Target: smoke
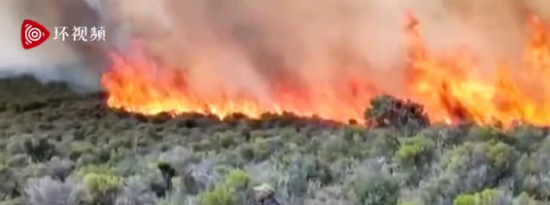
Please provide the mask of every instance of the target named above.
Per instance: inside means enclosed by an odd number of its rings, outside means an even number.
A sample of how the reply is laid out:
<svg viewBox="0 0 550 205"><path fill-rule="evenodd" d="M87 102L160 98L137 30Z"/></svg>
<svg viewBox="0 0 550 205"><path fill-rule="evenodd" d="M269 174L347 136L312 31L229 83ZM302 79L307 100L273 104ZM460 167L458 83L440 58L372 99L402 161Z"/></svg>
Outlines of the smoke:
<svg viewBox="0 0 550 205"><path fill-rule="evenodd" d="M322 89L318 86L337 88L342 85L341 79L359 78L368 80L377 89L398 95L402 89L403 68L406 61L405 17L408 12L413 13L420 21L423 34L429 47L439 53L458 46L466 46L489 66L506 59L519 59L528 30L527 19L529 13L545 18L550 17L550 4L544 0L517 1L513 0L400 0L396 1L378 0L261 0L118 0L109 2L108 10L132 37L141 39L146 51L166 67L188 69L190 84L197 92L206 95L221 88L230 94L244 92L264 99L277 82L289 80L307 90ZM329 95L338 96L341 89L328 89ZM492 73L488 68L485 72Z"/></svg>
<svg viewBox="0 0 550 205"><path fill-rule="evenodd" d="M105 61L102 56L102 44L97 42L76 42L71 39L64 41L52 40L55 26L65 26L70 29L74 26L100 26L100 19L98 13L83 1L63 0L5 0L0 3L0 44L3 48L0 52L0 78L12 77L22 75L31 75L44 82L57 81L66 82L79 91L91 91L100 89L98 78ZM51 33L51 37L44 44L29 50L24 50L21 45L20 34L22 19L32 19L45 26Z"/></svg>
<svg viewBox="0 0 550 205"><path fill-rule="evenodd" d="M359 78L367 81L378 89L390 93L399 94L402 88L403 66L406 62L405 15L409 12L413 13L420 21L423 34L430 48L439 52L461 45L466 45L489 64L493 64L501 59L519 59L527 30L526 17L530 12L546 19L550 18L550 3L545 0L402 0L391 1L385 0L149 0L78 1L73 0L5 0L0 7L0 24L3 37L0 42L4 47L4 53L0 54L0 73L9 74L31 73L42 79L67 81L87 87L96 87L101 67L105 67L104 60L96 56L98 52L86 52L85 45L50 41L35 50L24 51L19 44L18 31L22 18L30 16L44 24L51 25L86 22L93 24L108 22L116 26L117 30L106 31L120 36L109 43L120 49L128 39L140 39L145 50L151 57L168 68L187 68L189 83L197 93L208 95L222 89L228 94L248 93L269 102L269 93L276 84L284 80L307 90L321 89L319 85L334 88L345 86L341 79ZM337 96L340 89L329 89L328 95ZM29 6L37 3L42 6Z"/></svg>

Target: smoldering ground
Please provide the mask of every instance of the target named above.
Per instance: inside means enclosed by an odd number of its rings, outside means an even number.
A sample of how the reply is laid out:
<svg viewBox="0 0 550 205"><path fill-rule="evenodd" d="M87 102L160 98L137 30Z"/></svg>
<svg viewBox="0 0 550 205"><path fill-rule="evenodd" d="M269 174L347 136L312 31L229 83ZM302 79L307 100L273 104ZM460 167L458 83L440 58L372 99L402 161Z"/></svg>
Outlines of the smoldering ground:
<svg viewBox="0 0 550 205"><path fill-rule="evenodd" d="M187 68L189 84L198 92L206 95L224 87L226 94L244 92L251 93L260 98L267 98L273 83L289 79L308 89L314 89L320 85L337 88L347 76L365 78L378 89L390 93L399 93L402 89L402 67L406 63L405 16L407 12L413 13L420 21L423 34L429 46L438 52L460 45L467 45L488 64L504 59L520 59L527 32L526 15L534 14L546 19L550 18L550 3L545 0L520 1L516 0L410 0L389 1L381 0L261 0L126 0L104 1L36 0L8 0L2 2L1 20L6 51L1 56L2 71L30 72L38 76L96 86L98 81L97 59L84 50L87 45L67 45L51 40L39 49L24 52L20 47L18 36L19 24L24 15L30 15L47 25L63 24L66 20L96 22L100 19L116 25L116 32L128 36L117 40L140 39L145 51L167 68ZM90 2L101 3L101 12L90 8ZM41 7L28 5L39 2ZM74 64L86 66L75 69ZM71 68L57 68L67 64Z"/></svg>

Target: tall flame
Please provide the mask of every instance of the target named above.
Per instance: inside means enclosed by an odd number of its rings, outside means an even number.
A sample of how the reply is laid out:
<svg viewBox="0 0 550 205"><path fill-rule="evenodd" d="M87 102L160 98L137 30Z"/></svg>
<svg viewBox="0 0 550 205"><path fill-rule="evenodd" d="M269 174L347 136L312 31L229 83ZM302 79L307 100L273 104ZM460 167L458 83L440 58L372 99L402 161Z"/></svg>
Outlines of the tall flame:
<svg viewBox="0 0 550 205"><path fill-rule="evenodd" d="M550 96L548 80L550 67L550 46L545 28L537 17L532 17L532 35L524 53L523 66L519 73L523 79L514 79L511 75L511 70L505 64L499 67L496 83L490 83L476 76L477 66L470 55L460 52L451 56L438 57L431 55L423 45L422 39L417 29L418 23L408 27L408 33L410 37L410 72L412 92L426 105L433 119L450 121L468 119L478 123L487 123L500 122L507 125L517 122L526 122L538 125L550 125L550 105L548 101Z"/></svg>
<svg viewBox="0 0 550 205"><path fill-rule="evenodd" d="M431 119L437 121L456 122L462 120L471 120L478 123L489 123L500 122L507 125L517 122L526 122L538 125L550 125L550 80L550 40L541 20L535 17L531 18L532 34L525 49L521 70L512 71L509 65L499 65L497 80L493 82L483 79L479 72L479 66L466 50L458 50L451 55L436 55L428 49L418 29L419 23L414 17L410 16L406 32L409 44L409 65L406 70L407 94L424 105ZM109 94L108 105L129 111L153 115L164 111L175 115L186 112L197 112L214 114L221 117L234 113L240 113L253 117L257 117L266 112L278 113L287 111L306 116L315 115L324 118L345 122L351 119L361 120L369 99L381 93L366 79L355 76L340 76L345 79L343 85L320 85L315 89L306 89L283 79L272 85L269 95L272 100L268 103L263 102L251 95L227 95L221 88L219 94L206 96L189 89L187 69L172 69L161 67L140 50L138 45L135 50L139 53L131 57L112 54L113 67L102 76L102 83Z"/></svg>

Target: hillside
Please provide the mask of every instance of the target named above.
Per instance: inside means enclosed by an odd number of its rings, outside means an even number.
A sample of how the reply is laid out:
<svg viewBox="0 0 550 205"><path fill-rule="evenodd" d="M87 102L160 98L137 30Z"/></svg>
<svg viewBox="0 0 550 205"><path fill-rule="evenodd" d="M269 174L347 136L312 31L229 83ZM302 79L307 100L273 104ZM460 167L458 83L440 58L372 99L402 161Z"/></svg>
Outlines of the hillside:
<svg viewBox="0 0 550 205"><path fill-rule="evenodd" d="M379 97L367 116L378 125L368 128L361 125L346 125L319 119L297 117L291 114L279 115L266 114L260 119L250 119L244 116L235 115L223 120L200 114L146 116L111 110L104 103L104 97L99 94L78 95L61 84L44 85L29 78L0 81L0 190L0 205L56 205L65 203L69 205L150 205L250 205L249 187L259 183L268 182L277 188L278 200L286 205L531 205L550 203L550 138L548 129L522 125L507 129L469 124L456 125L429 125L418 110L407 110L394 113L389 121L379 119L387 116L388 111L377 103L397 102L391 97ZM178 172L173 178L165 180L159 165L168 165Z"/></svg>

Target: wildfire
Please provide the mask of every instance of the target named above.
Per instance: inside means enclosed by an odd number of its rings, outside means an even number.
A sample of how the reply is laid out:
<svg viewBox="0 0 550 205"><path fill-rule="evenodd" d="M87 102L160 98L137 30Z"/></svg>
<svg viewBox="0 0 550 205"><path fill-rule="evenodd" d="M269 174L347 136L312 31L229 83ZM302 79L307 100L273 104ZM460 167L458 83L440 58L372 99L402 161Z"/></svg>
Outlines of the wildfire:
<svg viewBox="0 0 550 205"><path fill-rule="evenodd" d="M510 69L505 64L499 67L496 82L491 83L476 76L477 66L473 61L471 56L461 53L450 56L434 56L423 46L422 39L418 32L416 22L407 28L411 43L410 50L411 65L410 70L412 91L427 107L433 119L451 121L468 119L478 123L489 123L500 122L507 125L517 122L526 122L538 125L550 125L550 105L547 100L550 95L550 83L546 80L550 75L550 43L544 26L538 18L532 17L532 35L524 53L523 66L518 73L524 79L514 79Z"/></svg>
<svg viewBox="0 0 550 205"><path fill-rule="evenodd" d="M550 41L542 22L537 18L531 18L532 34L524 53L521 70L516 69L513 73L508 65L500 65L496 81L490 82L478 74L479 66L466 51L460 51L447 56L436 55L427 48L418 29L419 23L411 16L405 32L409 40L409 65L407 69L407 91L413 99L423 104L430 117L434 121L456 122L462 120L472 120L478 123L489 123L500 122L507 125L520 121L541 125L550 125L550 79L550 50ZM222 87L216 95L205 95L190 88L188 76L185 69L162 68L141 51L131 57L112 54L113 67L102 76L102 82L109 95L107 105L129 111L152 115L164 112L176 115L187 112L209 113L223 117L233 113L240 113L253 117L257 117L266 112L278 113L286 111L305 116L314 116L345 122L351 119L361 121L365 108L371 98L381 93L367 80L353 75L338 77L346 80L337 85L320 85L313 89L304 86L289 79L279 78L276 83L270 83L269 102L264 102L245 92L239 95L228 95Z"/></svg>

